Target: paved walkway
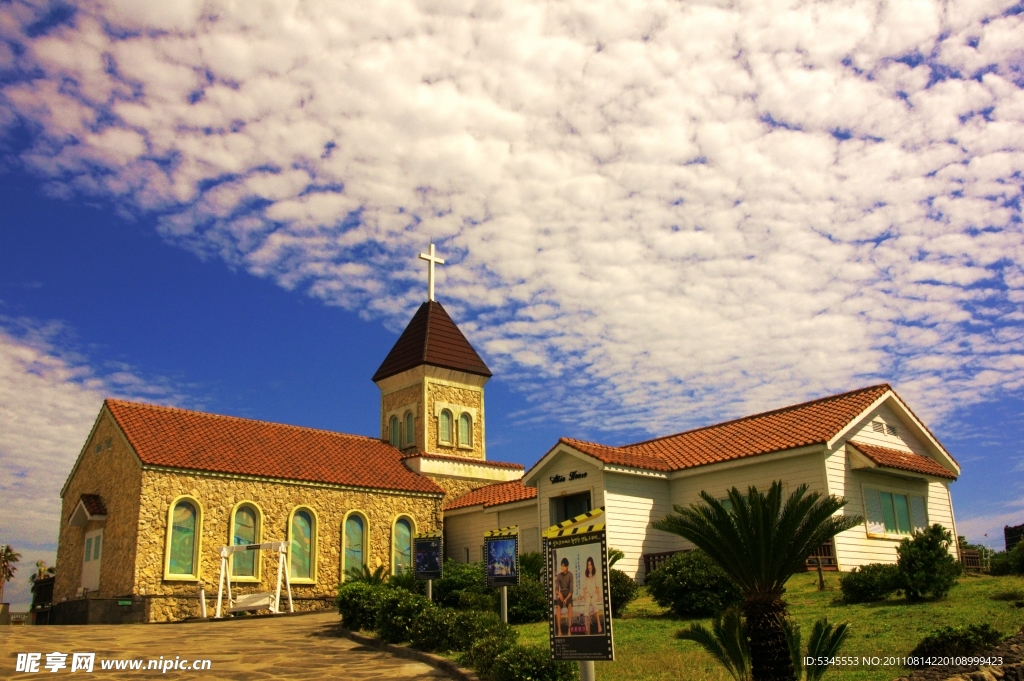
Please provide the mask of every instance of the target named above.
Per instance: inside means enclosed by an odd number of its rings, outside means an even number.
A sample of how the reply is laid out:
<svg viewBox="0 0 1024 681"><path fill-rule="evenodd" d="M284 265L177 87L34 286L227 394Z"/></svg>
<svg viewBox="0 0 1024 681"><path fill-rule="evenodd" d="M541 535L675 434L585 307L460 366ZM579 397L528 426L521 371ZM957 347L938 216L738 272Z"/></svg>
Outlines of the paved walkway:
<svg viewBox="0 0 1024 681"><path fill-rule="evenodd" d="M451 677L428 665L399 657L336 636L333 632L339 621L336 612L326 612L299 616L175 624L0 627L0 678L40 678L36 675L15 672L17 653L42 652L39 672L46 678L56 678L45 666L48 652L68 653L67 667L58 671L57 675L70 674L73 652L94 652L96 656L93 674L106 679L136 679L159 676L169 679L195 678L253 680L282 678L292 680L323 679L440 681ZM161 658L208 659L212 662L208 671L169 670L165 673L145 670L148 660ZM143 659L141 671L101 670L102 659Z"/></svg>

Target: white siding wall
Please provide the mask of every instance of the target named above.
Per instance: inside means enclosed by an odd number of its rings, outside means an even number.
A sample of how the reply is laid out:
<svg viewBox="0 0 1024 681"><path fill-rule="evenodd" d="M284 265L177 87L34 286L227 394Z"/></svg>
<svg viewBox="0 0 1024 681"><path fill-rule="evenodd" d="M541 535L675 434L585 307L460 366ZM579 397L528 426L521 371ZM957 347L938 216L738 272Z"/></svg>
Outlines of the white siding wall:
<svg viewBox="0 0 1024 681"><path fill-rule="evenodd" d="M471 563L482 560L481 548L484 542L483 536L486 531L498 529L498 513L485 513L481 510L476 512L444 517L444 522L446 546L446 555L458 562L465 562L465 548L470 548L469 557Z"/></svg>
<svg viewBox="0 0 1024 681"><path fill-rule="evenodd" d="M540 476L537 481L540 522L539 526L542 532L552 525L550 514L550 498L587 491L591 492L591 508L597 508L605 505L602 472L599 468L571 454L558 452L540 472ZM574 470L580 473L587 472L587 477L575 480L569 480L569 473ZM566 481L552 484L549 478L557 474L566 477Z"/></svg>
<svg viewBox="0 0 1024 681"><path fill-rule="evenodd" d="M925 496L928 524L938 523L954 532L953 512L948 491L948 482L928 482L909 473L905 476L851 468L844 441L839 441L826 459L829 492L847 499L846 513L865 516L863 487L873 486ZM918 454L930 458L928 448L911 433L910 429L889 406L883 404L867 414L848 434L850 440ZM877 562L895 563L898 540L868 536L866 524L862 524L837 536L835 540L837 560L842 571ZM896 428L896 435L876 433L870 423L876 419ZM955 543L950 552L955 553Z"/></svg>
<svg viewBox="0 0 1024 681"><path fill-rule="evenodd" d="M678 536L654 530L650 526L653 521L666 517L671 512L669 480L663 479L606 472L604 476L606 520L609 548L616 548L625 552L625 557L616 564L616 568L641 581L645 578L641 554L679 550L684 547L683 540Z"/></svg>
<svg viewBox="0 0 1024 681"><path fill-rule="evenodd" d="M519 526L519 554L540 550L538 524L538 514L536 504L524 508L518 508L511 510L500 510L495 514L498 518L498 527Z"/></svg>
<svg viewBox="0 0 1024 681"><path fill-rule="evenodd" d="M673 505L687 506L701 501L699 494L703 489L719 499L725 497L729 489L735 486L743 493L752 484L762 491L767 491L775 480L783 480L785 496L801 484L808 484L808 491L825 493L826 485L822 451L784 458L758 462L755 457L746 465L719 471L712 470L705 473L673 480L671 488L671 500Z"/></svg>
<svg viewBox="0 0 1024 681"><path fill-rule="evenodd" d="M867 414L858 425L853 428L847 435L847 439L863 442L867 444L903 451L913 452L930 458L928 450L910 431L910 429L888 405L882 404ZM896 428L896 434L892 435L875 432L871 423L878 420Z"/></svg>

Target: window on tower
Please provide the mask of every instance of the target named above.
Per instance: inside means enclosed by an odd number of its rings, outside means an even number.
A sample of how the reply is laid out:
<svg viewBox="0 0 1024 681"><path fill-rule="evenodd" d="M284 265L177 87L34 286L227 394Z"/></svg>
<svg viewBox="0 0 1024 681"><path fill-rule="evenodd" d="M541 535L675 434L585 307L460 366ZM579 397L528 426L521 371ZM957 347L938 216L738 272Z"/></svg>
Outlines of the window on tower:
<svg viewBox="0 0 1024 681"><path fill-rule="evenodd" d="M459 447L472 447L472 417L467 413L462 413L459 418Z"/></svg>
<svg viewBox="0 0 1024 681"><path fill-rule="evenodd" d="M405 418L405 442L406 446L414 444L414 437L415 433L414 428L414 418L411 411L406 413Z"/></svg>
<svg viewBox="0 0 1024 681"><path fill-rule="evenodd" d="M400 447L400 429L399 420L396 416L392 416L389 423L389 441L391 445L397 448Z"/></svg>
<svg viewBox="0 0 1024 681"><path fill-rule="evenodd" d="M452 432L453 420L452 413L446 409L441 411L439 421L439 442L443 444L452 445Z"/></svg>

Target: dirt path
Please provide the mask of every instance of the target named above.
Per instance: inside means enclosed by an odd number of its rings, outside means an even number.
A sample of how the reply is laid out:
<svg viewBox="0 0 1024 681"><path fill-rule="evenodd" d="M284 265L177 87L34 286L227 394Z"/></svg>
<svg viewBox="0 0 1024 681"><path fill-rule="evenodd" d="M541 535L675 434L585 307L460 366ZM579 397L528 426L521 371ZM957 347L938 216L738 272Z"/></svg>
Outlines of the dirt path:
<svg viewBox="0 0 1024 681"><path fill-rule="evenodd" d="M66 666L55 674L72 674L72 653L96 653L93 674L108 679L137 679L146 677L262 680L279 678L292 680L323 679L439 681L450 677L433 667L359 645L331 633L338 622L337 613L330 612L289 617L244 619L229 621L170 624L3 627L0 633L0 678L34 678L37 674L16 672L17 653L42 653L38 672L51 679L55 675L45 667L48 653L67 653ZM210 660L210 670L201 671L170 669L166 672L145 669L149 660L158 660L161 656L166 660ZM142 670L102 670L101 659L142 660Z"/></svg>

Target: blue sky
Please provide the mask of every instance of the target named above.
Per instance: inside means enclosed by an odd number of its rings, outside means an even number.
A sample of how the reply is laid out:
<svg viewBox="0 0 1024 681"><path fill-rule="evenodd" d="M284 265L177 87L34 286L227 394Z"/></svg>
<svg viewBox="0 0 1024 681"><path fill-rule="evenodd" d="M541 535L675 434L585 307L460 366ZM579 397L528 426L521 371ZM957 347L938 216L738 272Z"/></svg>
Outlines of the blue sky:
<svg viewBox="0 0 1024 681"><path fill-rule="evenodd" d="M119 396L350 432L375 434L378 397L369 378L425 294L424 267L415 257L432 239L447 262L438 275L438 295L497 375L487 388L489 457L531 464L562 434L620 444L888 380L965 466L953 492L961 534L998 545L1001 525L1024 522L1024 239L1021 210L1024 175L1024 12L1012 1L797 3L560 3L395 2L385 7L273 2L234 6L185 1L151 6L119 0L91 0L74 5L0 2L0 538L52 563L60 487L104 396Z"/></svg>

